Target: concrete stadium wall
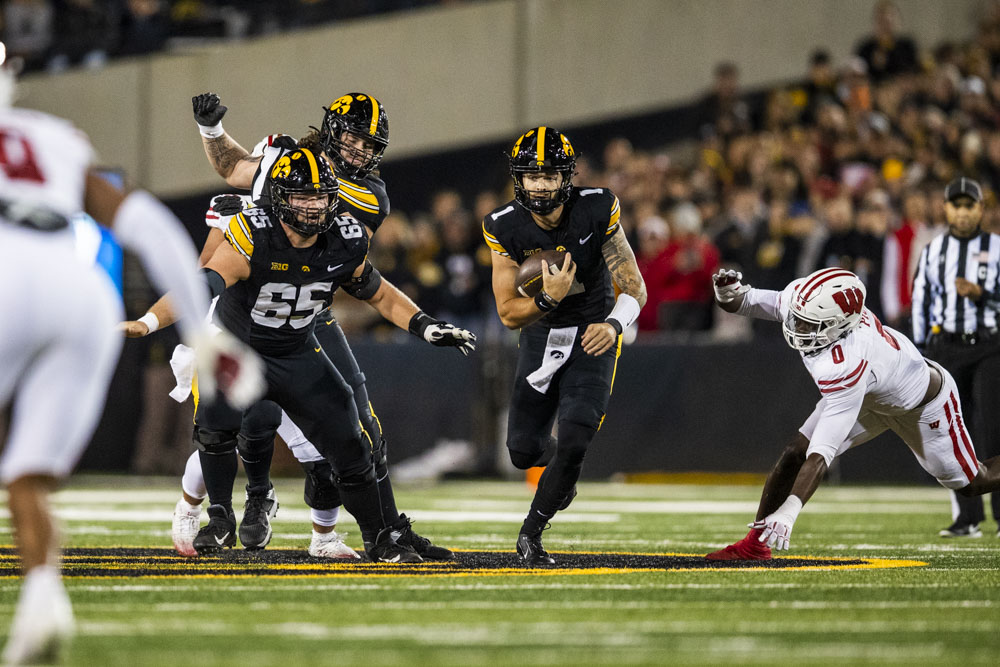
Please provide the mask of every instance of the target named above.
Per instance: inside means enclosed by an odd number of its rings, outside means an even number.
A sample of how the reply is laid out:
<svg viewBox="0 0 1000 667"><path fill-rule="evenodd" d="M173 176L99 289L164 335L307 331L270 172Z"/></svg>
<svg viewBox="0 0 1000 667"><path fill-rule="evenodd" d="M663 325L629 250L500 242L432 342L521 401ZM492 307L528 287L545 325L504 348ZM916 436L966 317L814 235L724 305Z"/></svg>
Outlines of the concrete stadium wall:
<svg viewBox="0 0 1000 667"><path fill-rule="evenodd" d="M360 89L378 95L391 113L391 143L388 160L508 138L530 125L592 122L671 106L704 92L716 62L729 59L741 64L743 85L750 88L802 76L809 53L823 45L839 63L870 28L874 0L535 0L494 0L393 14L243 42L223 42L114 63L100 70L29 76L22 81L20 104L70 118L89 134L105 165L124 167L132 181L166 197L211 189L219 180L205 160L191 117L189 97L208 90L218 91L230 109L225 128L248 148L261 137L276 130L300 136L321 119L321 107L343 92ZM971 37L980 0L909 0L901 3L906 29L926 49L945 39L959 40Z"/></svg>

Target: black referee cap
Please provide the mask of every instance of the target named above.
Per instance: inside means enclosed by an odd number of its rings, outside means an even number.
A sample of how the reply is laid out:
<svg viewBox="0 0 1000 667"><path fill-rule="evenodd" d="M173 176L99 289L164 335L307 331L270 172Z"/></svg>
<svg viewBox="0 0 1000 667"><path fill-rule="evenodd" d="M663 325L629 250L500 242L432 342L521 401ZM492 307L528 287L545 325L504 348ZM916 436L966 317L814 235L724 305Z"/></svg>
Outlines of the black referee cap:
<svg viewBox="0 0 1000 667"><path fill-rule="evenodd" d="M945 201L951 201L959 197L965 196L970 198L976 202L981 202L983 198L981 186L977 181L966 177L960 177L951 181L945 188Z"/></svg>

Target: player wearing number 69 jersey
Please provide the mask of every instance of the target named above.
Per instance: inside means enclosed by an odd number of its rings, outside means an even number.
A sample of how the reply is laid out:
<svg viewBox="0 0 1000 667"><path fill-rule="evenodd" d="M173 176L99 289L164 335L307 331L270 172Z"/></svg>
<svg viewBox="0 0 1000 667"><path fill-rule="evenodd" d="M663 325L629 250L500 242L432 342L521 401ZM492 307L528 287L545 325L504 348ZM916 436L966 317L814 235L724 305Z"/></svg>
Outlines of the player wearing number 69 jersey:
<svg viewBox="0 0 1000 667"><path fill-rule="evenodd" d="M374 561L421 562L412 548L395 542L398 531L387 529L381 510L370 441L363 436L351 388L324 353L313 333L316 316L330 305L334 292L340 287L356 298L365 300L390 321L433 344L468 351L474 348L475 335L428 317L366 261L369 240L363 225L337 216L338 184L328 163L305 147L277 159L270 171L271 200L268 207L248 209L233 217L225 233L225 240L205 266L213 293L221 293L215 312L216 319L263 356L268 387L264 398L279 405L330 463L345 506L358 522L369 557ZM209 522L195 537L193 546L200 554L235 545L236 527L231 503L237 463L236 448L242 413L223 403L215 402L197 405L194 434L210 503ZM171 322L169 307L161 301L149 309L161 324Z"/></svg>
<svg viewBox="0 0 1000 667"><path fill-rule="evenodd" d="M812 496L831 462L847 450L868 441L887 430L895 432L910 447L921 466L942 485L964 495L979 495L1000 488L1000 456L980 463L966 429L955 381L948 372L936 363L925 359L905 336L883 325L865 305L866 287L854 274L839 268L827 268L793 282L781 292L749 288L736 271L721 271L713 277L717 303L725 310L746 316L781 321L785 339L801 356L820 393L820 400L767 478L756 518L747 537L706 557L713 560L769 560L772 547L787 550L792 527L804 503Z"/></svg>

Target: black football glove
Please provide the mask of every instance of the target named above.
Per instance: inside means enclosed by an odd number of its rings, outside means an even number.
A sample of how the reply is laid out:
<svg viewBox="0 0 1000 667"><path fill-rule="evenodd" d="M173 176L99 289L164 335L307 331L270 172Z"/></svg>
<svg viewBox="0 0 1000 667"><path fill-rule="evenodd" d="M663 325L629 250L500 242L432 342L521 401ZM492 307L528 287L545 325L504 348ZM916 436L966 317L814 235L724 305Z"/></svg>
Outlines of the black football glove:
<svg viewBox="0 0 1000 667"><path fill-rule="evenodd" d="M221 195L215 197L212 202L212 209L221 216L233 216L243 211L243 200L237 195Z"/></svg>
<svg viewBox="0 0 1000 667"><path fill-rule="evenodd" d="M228 110L228 107L221 105L221 101L219 97L216 93L204 93L192 98L192 102L194 117L197 123L202 126L211 127L219 124Z"/></svg>
<svg viewBox="0 0 1000 667"><path fill-rule="evenodd" d="M475 349L476 335L469 331L455 326L445 322L439 321L420 311L414 315L409 324L409 331L434 346L444 346L455 347L465 356Z"/></svg>

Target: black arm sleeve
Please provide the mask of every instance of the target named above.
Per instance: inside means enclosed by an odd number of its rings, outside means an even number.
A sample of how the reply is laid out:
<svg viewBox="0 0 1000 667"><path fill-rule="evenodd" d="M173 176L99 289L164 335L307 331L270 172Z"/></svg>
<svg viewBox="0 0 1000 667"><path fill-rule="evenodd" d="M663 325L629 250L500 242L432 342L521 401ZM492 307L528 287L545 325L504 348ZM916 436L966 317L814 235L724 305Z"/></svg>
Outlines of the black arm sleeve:
<svg viewBox="0 0 1000 667"><path fill-rule="evenodd" d="M342 286L345 291L356 299L365 300L371 299L375 294L379 288L382 282L382 278L377 269L375 269L371 263L366 261L361 276L352 278Z"/></svg>
<svg viewBox="0 0 1000 667"><path fill-rule="evenodd" d="M210 299L214 298L224 292L226 288L225 280L223 278L219 273L213 270L205 268L202 271L210 291Z"/></svg>

